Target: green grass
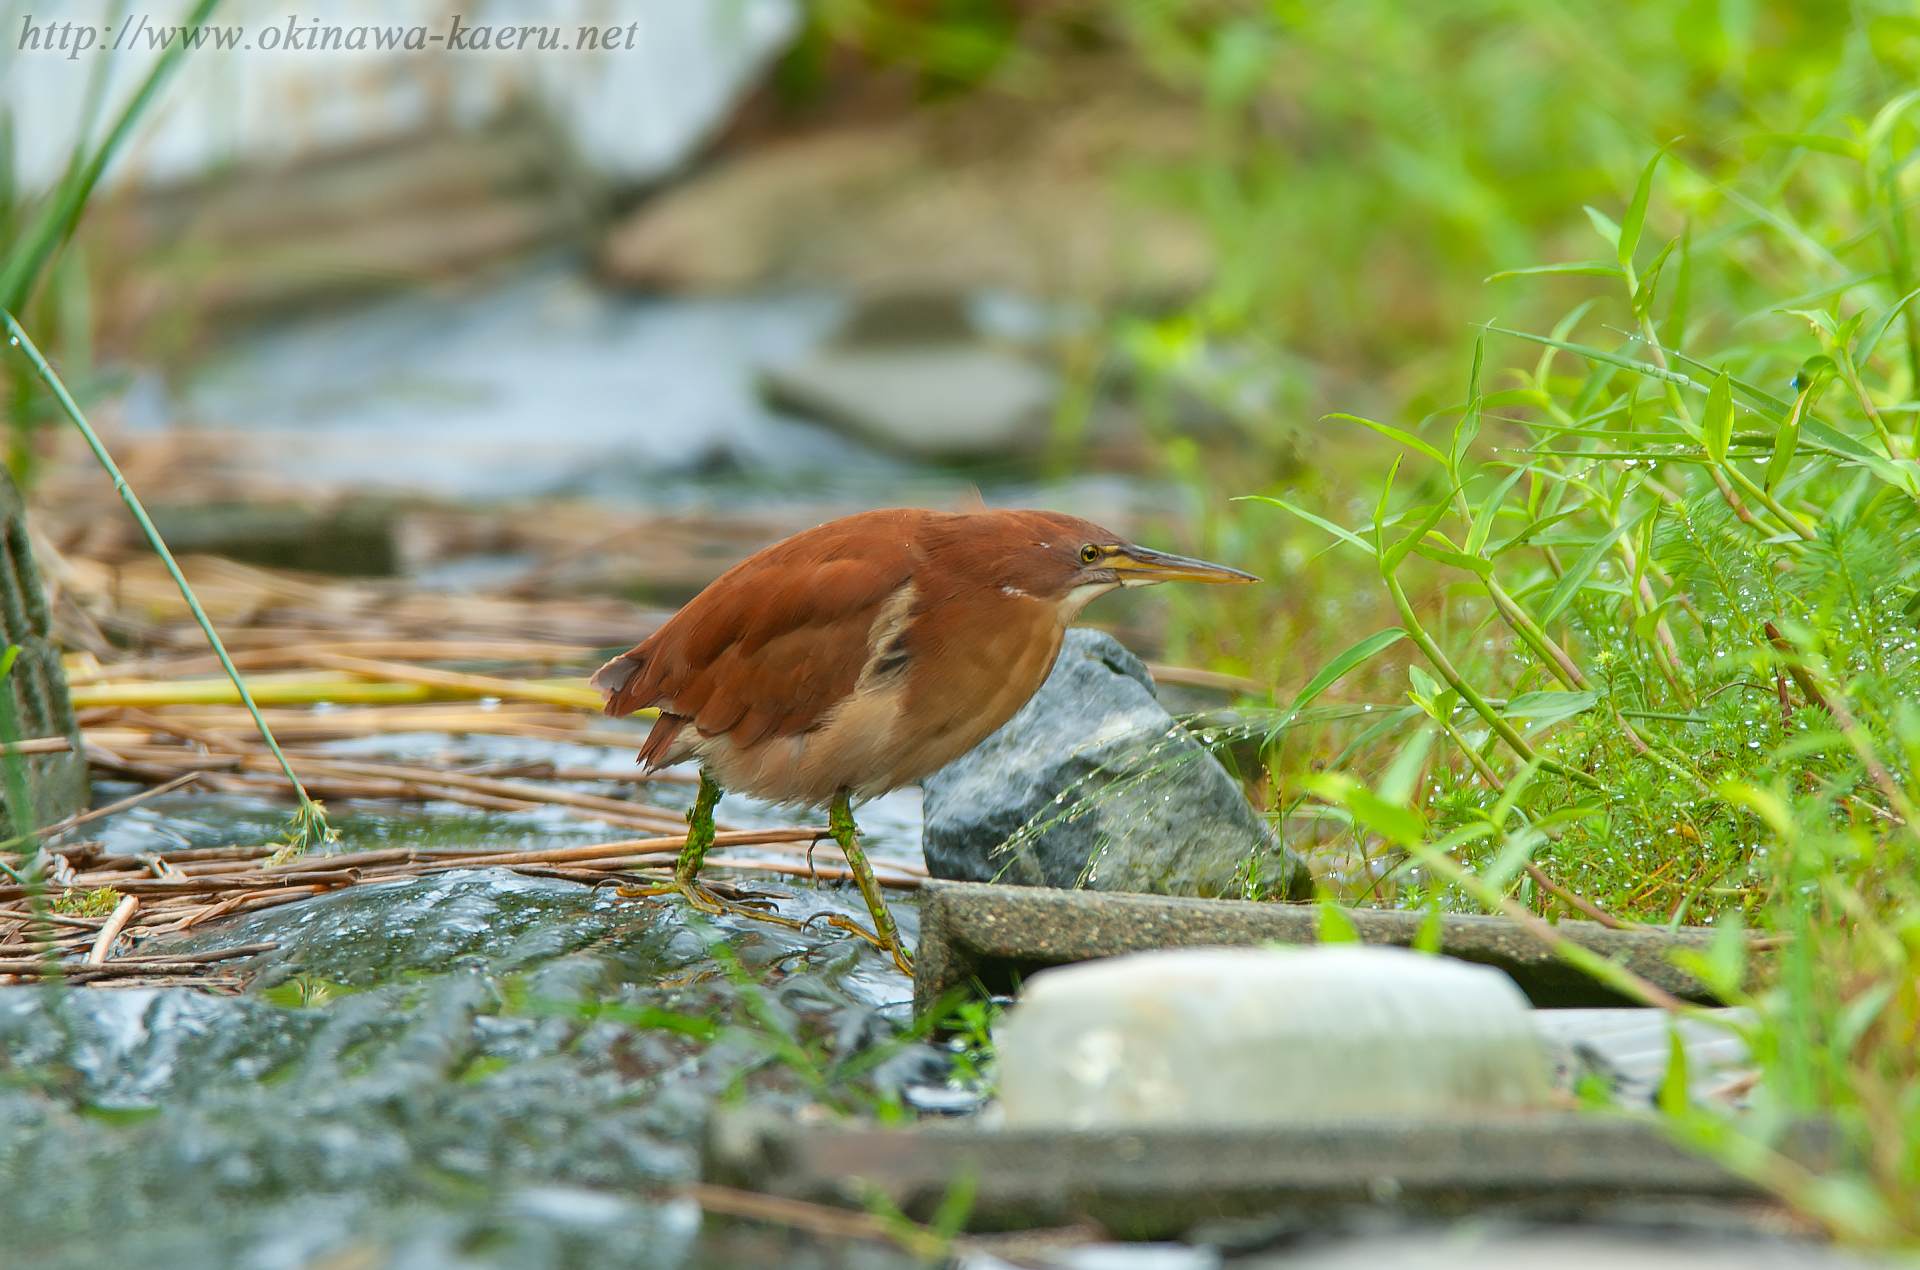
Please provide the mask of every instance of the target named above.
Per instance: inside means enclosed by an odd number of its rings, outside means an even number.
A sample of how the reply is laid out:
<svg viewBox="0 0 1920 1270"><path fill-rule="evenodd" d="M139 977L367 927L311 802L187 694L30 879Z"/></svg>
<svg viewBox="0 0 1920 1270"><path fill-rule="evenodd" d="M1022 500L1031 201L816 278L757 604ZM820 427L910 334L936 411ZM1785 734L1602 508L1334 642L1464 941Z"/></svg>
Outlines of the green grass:
<svg viewBox="0 0 1920 1270"><path fill-rule="evenodd" d="M1594 248L1539 276L1595 277L1595 292L1546 332L1491 328L1479 339L1466 397L1413 432L1365 422L1406 451L1373 480L1372 515L1360 519L1266 495L1374 576L1419 658L1407 671L1405 729L1345 759L1346 774L1314 775L1302 756L1324 753L1325 739L1277 755L1298 809L1314 808L1345 830L1347 869L1326 878L1332 892L1401 904L1557 906L1523 870L1529 864L1619 916L1656 923L1718 919L1731 934L1717 961L1696 968L1758 1016L1749 1036L1765 1070L1752 1112L1738 1117L1670 1095L1664 1110L1677 1134L1779 1192L1842 1238L1879 1245L1920 1240L1920 656L1920 563L1907 548L1920 524L1909 216L1913 97L1895 97L1850 125L1819 119L1715 181L1678 158L1651 160L1632 193L1591 214ZM1711 309L1678 279L1767 263L1774 293L1742 310L1722 285ZM1773 1146L1804 1117L1829 1118L1839 1143L1831 1172L1810 1174ZM1772 964L1750 974L1737 932L1751 927L1784 941ZM1696 215L1660 217L1693 194Z"/></svg>
<svg viewBox="0 0 1920 1270"><path fill-rule="evenodd" d="M0 312L22 315L30 328L52 327L62 334L62 351L84 371L92 353L85 263L71 242L101 178L189 51L183 42L175 42L162 53L139 84L102 128L112 58L101 58L93 66L84 108L84 119L59 181L46 193L30 197L18 188L15 169L16 125L10 114L0 109ZM60 412L51 395L40 392L37 376L17 349L17 344L0 351L0 382L4 382L4 418L9 431L7 465L21 482L29 481L37 458L32 432L57 421ZM182 20L186 26L203 26L220 0L191 0ZM51 273L59 286L43 289L41 283Z"/></svg>
<svg viewBox="0 0 1920 1270"><path fill-rule="evenodd" d="M1296 775L1299 801L1340 822L1362 869L1328 879L1331 888L1391 902L1552 907L1523 870L1529 863L1620 916L1658 923L1717 917L1731 934L1718 962L1697 966L1726 997L1755 1007L1750 1039L1766 1070L1753 1113L1737 1118L1672 1097L1665 1109L1678 1134L1781 1193L1841 1237L1880 1245L1920 1239L1920 700L1920 562L1906 549L1920 523L1904 224L1909 195L1896 174L1916 143L1904 96L1884 104L1850 149L1801 146L1780 167L1836 168L1855 179L1852 203L1829 204L1832 247L1791 228L1791 173L1756 164L1755 183L1777 174L1773 220L1726 233L1716 250L1735 253L1745 233L1783 238L1847 284L1725 320L1690 340L1656 285L1663 262L1690 263L1689 244L1643 237L1661 157L1651 161L1617 224L1596 212L1600 268L1617 290L1610 312L1582 304L1547 334L1506 332L1540 350L1490 383L1479 356L1466 400L1422 436L1374 425L1410 452L1386 472L1371 519L1346 528L1284 498L1267 500L1329 535L1376 574L1421 662L1408 669L1411 732L1333 776ZM1810 1175L1772 1146L1798 1119L1831 1118L1840 1144L1833 1173ZM1401 571L1418 556L1447 572L1438 602L1455 620L1445 639L1411 599ZM1753 926L1785 942L1765 973L1749 975L1736 932Z"/></svg>

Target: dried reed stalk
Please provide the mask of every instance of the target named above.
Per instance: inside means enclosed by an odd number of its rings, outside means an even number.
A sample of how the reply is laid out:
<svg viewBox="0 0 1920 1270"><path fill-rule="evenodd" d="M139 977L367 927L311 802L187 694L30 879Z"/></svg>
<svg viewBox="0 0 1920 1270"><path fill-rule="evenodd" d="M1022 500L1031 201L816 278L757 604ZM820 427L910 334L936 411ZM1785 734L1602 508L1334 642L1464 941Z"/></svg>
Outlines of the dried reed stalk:
<svg viewBox="0 0 1920 1270"><path fill-rule="evenodd" d="M76 891L111 891L121 896L112 914L104 919L32 913L27 886L0 887L0 922L18 923L1 943L35 955L0 957L0 975L31 978L59 972L73 983L99 976L181 976L210 964L267 950L273 945L250 945L204 953L112 957L112 949L124 934L143 939L184 932L215 918L235 916L337 890L414 879L428 874L479 868L505 868L596 885L629 876L634 869L667 866L685 845L685 834L516 852L407 848L308 857L283 865L261 864L278 845L193 849L163 856L104 856L71 879ZM710 857L709 868L824 880L847 880L852 876L835 848L823 844L816 848L826 863ZM823 829L789 828L718 833L715 845L807 852ZM875 860L880 883L898 889L916 889L924 877L907 865ZM27 934L50 924L78 926L82 932L64 939L29 939ZM80 960L48 964L48 952L82 956Z"/></svg>

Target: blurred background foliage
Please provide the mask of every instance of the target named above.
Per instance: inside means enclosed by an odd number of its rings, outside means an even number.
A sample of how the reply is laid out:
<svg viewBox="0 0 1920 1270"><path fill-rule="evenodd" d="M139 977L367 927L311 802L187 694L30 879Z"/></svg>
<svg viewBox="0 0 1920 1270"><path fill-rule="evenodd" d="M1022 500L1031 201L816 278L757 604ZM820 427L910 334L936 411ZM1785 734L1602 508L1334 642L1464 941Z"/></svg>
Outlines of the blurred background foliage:
<svg viewBox="0 0 1920 1270"><path fill-rule="evenodd" d="M1307 535L1227 503L1235 495L1289 487L1329 506L1362 496L1350 479L1380 454L1372 440L1322 418L1338 410L1415 425L1462 395L1477 321L1542 330L1592 290L1573 278L1546 285L1487 280L1498 272L1594 255L1587 205L1619 213L1648 154L1672 145L1652 233L1695 235L1689 270L1675 280L1683 344L1726 338L1739 318L1836 282L1819 254L1851 247L1863 223L1858 182L1775 142L1801 132L1839 138L1920 72L1920 19L1898 4L1644 2L1592 7L1495 1L1426 6L1367 0L1320 4L1146 0L818 0L777 81L798 102L827 82L838 53L908 73L929 102L964 92L1040 97L1089 75L1146 82L1196 111L1202 143L1179 160L1143 159L1115 174L1136 197L1184 209L1204 222L1217 257L1211 282L1199 296L1146 298L1132 310L1109 313L1101 339L1146 381L1141 396L1161 435L1159 463L1194 489L1202 542L1281 582L1282 596L1182 595L1169 654L1296 686L1333 650L1318 637L1352 616L1341 587L1321 586ZM1200 399L1227 429L1177 428L1178 404ZM1112 374L1115 361L1079 358L1088 375ZM1738 331L1743 342L1775 330L1765 321Z"/></svg>

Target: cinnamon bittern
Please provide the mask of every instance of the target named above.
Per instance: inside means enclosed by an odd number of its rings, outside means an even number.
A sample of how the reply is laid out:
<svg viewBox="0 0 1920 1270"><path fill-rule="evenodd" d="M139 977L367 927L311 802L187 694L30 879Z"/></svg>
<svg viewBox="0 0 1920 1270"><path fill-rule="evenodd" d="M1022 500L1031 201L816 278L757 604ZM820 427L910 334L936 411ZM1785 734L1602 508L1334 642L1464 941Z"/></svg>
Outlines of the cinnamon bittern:
<svg viewBox="0 0 1920 1270"><path fill-rule="evenodd" d="M893 508L848 516L787 538L728 570L639 646L604 665L592 678L613 717L656 706L660 713L638 756L646 771L694 758L702 765L701 783L671 888L707 912L730 907L698 886L696 876L714 836L713 811L724 786L780 804L829 808L830 826L876 924L872 941L910 971L896 928L858 842L850 806L916 781L964 754L1009 720L1046 680L1067 630L1090 600L1116 589L1180 580L1237 584L1259 580L1235 569L1138 547L1085 520L1046 511L990 510L959 514Z"/></svg>

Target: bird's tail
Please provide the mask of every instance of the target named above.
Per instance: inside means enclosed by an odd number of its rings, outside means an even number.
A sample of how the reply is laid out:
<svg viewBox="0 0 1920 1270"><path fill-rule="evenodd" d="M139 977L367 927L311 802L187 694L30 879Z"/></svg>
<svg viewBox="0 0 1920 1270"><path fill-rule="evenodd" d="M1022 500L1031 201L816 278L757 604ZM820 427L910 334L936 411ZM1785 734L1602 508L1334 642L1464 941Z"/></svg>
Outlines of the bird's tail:
<svg viewBox="0 0 1920 1270"><path fill-rule="evenodd" d="M636 649L606 662L589 680L590 685L599 691L605 700L604 711L608 716L623 717L655 703L640 699L636 679L644 660ZM669 755L687 719L668 713L663 710L643 743L637 760L645 770L651 771L670 762Z"/></svg>
<svg viewBox="0 0 1920 1270"><path fill-rule="evenodd" d="M637 761L645 771L650 772L668 764L670 752L682 729L689 720L663 712L656 721L637 756Z"/></svg>
<svg viewBox="0 0 1920 1270"><path fill-rule="evenodd" d="M618 717L628 714L644 704L630 699L625 691L641 667L641 662L632 651L609 660L590 678L589 685L601 693L605 702L604 711L609 716Z"/></svg>

